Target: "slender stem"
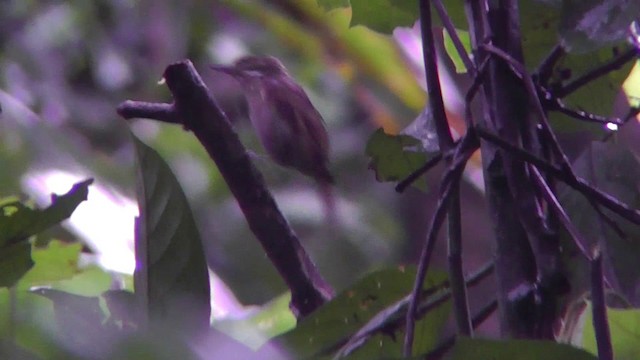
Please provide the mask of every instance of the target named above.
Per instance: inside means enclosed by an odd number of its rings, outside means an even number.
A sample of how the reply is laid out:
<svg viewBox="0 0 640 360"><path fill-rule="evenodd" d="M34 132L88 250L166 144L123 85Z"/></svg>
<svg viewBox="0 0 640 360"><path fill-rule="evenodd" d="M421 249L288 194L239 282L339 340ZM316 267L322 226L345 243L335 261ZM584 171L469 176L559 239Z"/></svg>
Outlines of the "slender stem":
<svg viewBox="0 0 640 360"><path fill-rule="evenodd" d="M556 110L566 115L576 119L584 121L597 123L605 125L611 123L619 126L624 124L622 120L618 118L609 118L605 117L579 110L575 110L567 108L564 104L558 102L557 105Z"/></svg>
<svg viewBox="0 0 640 360"><path fill-rule="evenodd" d="M535 166L530 166L529 168L533 175L534 179L537 183L539 188L542 190L542 194L548 204L554 212L567 231L582 254L589 260L591 255L584 246L587 242L573 223L569 217L542 175Z"/></svg>
<svg viewBox="0 0 640 360"><path fill-rule="evenodd" d="M454 223L452 219L461 219L460 206L460 188L456 187L452 191L448 216L448 267L453 303L454 313L458 331L460 334L471 337L473 336L473 329L471 325L471 319L467 294L467 289L464 280L462 253L462 238L460 222Z"/></svg>
<svg viewBox="0 0 640 360"><path fill-rule="evenodd" d="M416 278L412 292L406 318L405 340L403 350L406 356L410 356L413 342L415 323L417 315L417 308L420 301L420 295L432 255L436 237L444 221L449 201L453 192L452 190L458 186L466 163L478 146L477 139L472 132L468 132L456 148L456 152L454 158L449 167L442 180L440 190L440 198L431 220L425 244L421 252Z"/></svg>
<svg viewBox="0 0 640 360"><path fill-rule="evenodd" d="M442 151L446 151L451 148L454 144L447 118L439 78L437 56L433 34L429 0L418 0L420 5L420 17L423 52L423 58L425 66L425 70L428 98L429 96L429 105L433 115L439 143Z"/></svg>
<svg viewBox="0 0 640 360"><path fill-rule="evenodd" d="M564 98L577 90L598 78L620 68L633 59L639 51L635 49L630 49L616 58L589 71L573 81L558 90L555 95L559 98Z"/></svg>
<svg viewBox="0 0 640 360"><path fill-rule="evenodd" d="M450 170L448 174L455 172L452 182L445 183L447 176L443 180L444 189L442 193L438 209L432 220L432 225L422 251L411 300L407 314L406 330L403 351L405 356L411 356L417 305L420 301L420 296L423 283L429 264L437 233L444 220L445 210L448 214L449 246L454 252L452 256L460 256L462 246L458 189L460 177L466 161L465 159L461 166ZM446 152L455 147L447 119L442 94L438 71L437 55L432 30L432 21L430 4L429 0L419 0L421 30L427 89L429 100L429 105L433 114L436 130L441 151ZM451 282L457 285L452 289L454 298L463 296L464 300L458 300L457 303L467 303L462 268L450 272L450 276L459 276ZM458 324L469 324L460 330L467 334L471 333L468 309L464 311L456 311L456 318L467 317L458 321ZM447 210L449 200L453 201L451 208ZM447 162L451 165L451 161Z"/></svg>
<svg viewBox="0 0 640 360"><path fill-rule="evenodd" d="M557 63L566 53L564 48L561 44L557 44L552 50L549 54L541 63L536 72L536 74L541 84L546 85L548 81L551 77L553 73L553 69Z"/></svg>
<svg viewBox="0 0 640 360"><path fill-rule="evenodd" d="M591 288L592 310L592 320L594 328L599 360L612 360L614 359L609 326L607 318L607 312L605 298L603 279L604 279L602 264L602 259L600 251L597 248L591 262Z"/></svg>

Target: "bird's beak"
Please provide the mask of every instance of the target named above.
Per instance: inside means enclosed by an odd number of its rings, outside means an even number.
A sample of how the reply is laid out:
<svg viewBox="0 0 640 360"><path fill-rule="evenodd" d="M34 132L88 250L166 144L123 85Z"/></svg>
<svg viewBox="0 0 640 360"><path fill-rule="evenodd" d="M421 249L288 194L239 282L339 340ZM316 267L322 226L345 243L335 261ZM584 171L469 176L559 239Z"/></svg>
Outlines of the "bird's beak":
<svg viewBox="0 0 640 360"><path fill-rule="evenodd" d="M210 65L210 68L216 71L228 74L235 77L240 75L240 73L234 66L218 65Z"/></svg>

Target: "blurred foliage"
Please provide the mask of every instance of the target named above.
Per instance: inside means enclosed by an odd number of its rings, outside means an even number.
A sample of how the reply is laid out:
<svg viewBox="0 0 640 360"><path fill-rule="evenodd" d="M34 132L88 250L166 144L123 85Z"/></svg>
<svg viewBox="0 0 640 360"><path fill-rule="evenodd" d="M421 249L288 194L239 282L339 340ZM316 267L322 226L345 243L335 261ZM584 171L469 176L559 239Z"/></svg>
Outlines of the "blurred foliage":
<svg viewBox="0 0 640 360"><path fill-rule="evenodd" d="M26 1L0 1L0 168L0 195L39 198L52 192L49 187L37 187L27 180L53 169L95 177L97 185L134 197L134 154L129 129L166 159L185 194L204 243L206 260L245 304L271 302L265 307L213 325L254 348L266 339L295 326L286 304L285 286L255 240L215 166L195 138L179 127L142 120L126 122L116 116L115 107L126 99L171 102L170 95L159 79L167 64L187 57L197 64L213 94L255 157L281 208L323 274L337 289L344 289L341 296L280 339L290 347L314 354L347 338L374 315L407 292L412 279L406 274L375 272L361 282L354 281L377 268L407 260L426 225L424 211L406 205L409 201L424 202L420 194L398 198L391 186L378 184L367 168L372 156L379 177L400 180L427 159L426 153L414 151L419 142L407 135L397 135L423 108L427 97L418 84L424 76L399 50L390 34L396 26L411 26L418 16L415 1L366 0L172 1ZM116 276L98 268L90 258L87 233L68 225L68 231L57 230L55 240L37 222L20 244L20 258L5 250L0 257L24 260L6 285L19 281L12 289L0 289L0 333L10 344L0 343L1 355L31 353L47 358L77 359L81 350L115 359L196 358L173 331L131 336L129 324L119 310L131 295L131 276ZM275 55L302 84L326 121L332 142L331 168L338 180L336 192L341 227L326 227L318 193L311 181L268 161L246 121L246 105L237 84L206 69L207 63L227 63L246 53ZM601 18L594 18L592 0L573 15L567 5L575 1L525 1L521 1L526 65L533 70L561 38L587 54L568 54L562 61L555 79L564 82L571 79L612 58L611 44L621 48L620 35L610 39L611 26L620 27L614 12L638 6L615 0ZM609 115L616 95L629 68L625 67L573 94L567 105ZM462 358L495 346L489 353L509 354L533 344L517 343L501 344L461 341L455 351ZM398 334L381 334L361 350L362 357L399 354ZM423 352L433 347L448 313L448 304L432 314L435 318L418 338ZM594 179L615 186L621 166L635 166L628 156L602 156L614 171L601 174L615 178ZM444 1L457 28L465 29L463 8L458 1ZM587 17L595 32L574 34L570 25ZM572 350L559 345L548 349L534 343L539 355L569 354ZM488 248L475 226L483 226L481 218L469 226L479 247ZM166 198L153 209L177 213L178 205ZM38 221L58 223L65 217L37 213ZM329 338L310 346L309 332L319 331ZM254 354L245 345L235 344L227 354ZM225 334L214 334L225 347L233 342ZM63 328L83 335L75 339L58 331ZM99 212L90 217L102 222L113 221ZM483 210L482 204L468 204L471 214ZM392 291L375 281L383 274ZM35 294L28 291L33 285L46 286ZM13 207L20 211L32 208L20 202ZM637 196L625 182L625 196ZM37 247L26 237L39 234ZM387 343L381 353L370 346ZM188 270L188 257L177 254ZM167 226L172 223L159 221L156 225ZM255 335L247 329L261 328Z"/></svg>

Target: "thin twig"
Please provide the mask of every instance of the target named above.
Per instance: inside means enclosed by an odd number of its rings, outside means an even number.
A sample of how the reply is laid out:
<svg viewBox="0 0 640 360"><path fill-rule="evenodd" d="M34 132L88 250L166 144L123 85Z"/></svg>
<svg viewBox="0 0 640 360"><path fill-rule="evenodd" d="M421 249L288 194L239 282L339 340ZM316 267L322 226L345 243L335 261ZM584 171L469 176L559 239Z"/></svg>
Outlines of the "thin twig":
<svg viewBox="0 0 640 360"><path fill-rule="evenodd" d="M541 63L535 73L538 79L539 83L544 86L547 84L553 73L553 69L558 62L566 53L565 49L561 44L557 44L552 50L549 54Z"/></svg>
<svg viewBox="0 0 640 360"><path fill-rule="evenodd" d="M467 161L479 145L472 129L470 129L456 148L456 152L454 158L449 167L442 180L440 190L440 199L431 220L426 240L421 252L419 264L406 318L405 342L403 350L406 356L410 356L413 342L415 322L417 313L417 305L419 304L421 291L423 284L430 262L432 255L436 237L445 218L445 213L447 206L452 194L452 190L458 186L463 171Z"/></svg>
<svg viewBox="0 0 640 360"><path fill-rule="evenodd" d="M591 264L591 289L592 311L592 319L598 352L598 360L612 360L614 359L609 326L607 318L607 313L604 288L604 278L601 253L599 249L595 249Z"/></svg>
<svg viewBox="0 0 640 360"><path fill-rule="evenodd" d="M587 242L573 223L556 197L549 187L545 179L536 167L530 165L529 168L533 175L534 179L537 183L539 188L542 190L542 194L548 204L554 212L567 231L582 254L589 260L591 255L584 246Z"/></svg>
<svg viewBox="0 0 640 360"><path fill-rule="evenodd" d="M590 185L587 181L582 178L568 174L565 169L561 169L545 160L500 138L500 137L476 125L475 130L478 136L510 152L510 154L519 158L545 171L580 192L586 197L596 201L624 218L636 224L640 224L640 211L631 207L608 194Z"/></svg>
<svg viewBox="0 0 640 360"><path fill-rule="evenodd" d="M454 25L447 13L446 9L440 0L431 0L431 2L434 6L442 22L454 45L459 56L467 69L467 71L471 77L476 77L476 70L475 66L470 58L467 53L458 35Z"/></svg>
<svg viewBox="0 0 640 360"><path fill-rule="evenodd" d="M439 152L425 163L425 164L398 183L395 188L396 192L401 193L405 191L407 187L408 187L424 174L436 165L442 160L443 156L441 152Z"/></svg>
<svg viewBox="0 0 640 360"><path fill-rule="evenodd" d="M471 128L473 125L473 118L471 108L471 104L476 95L480 89L485 77L485 70L489 61L487 57L480 65L471 85L467 91L465 98L465 124L467 128Z"/></svg>
<svg viewBox="0 0 640 360"><path fill-rule="evenodd" d="M637 49L631 49L608 62L597 67L589 71L556 91L555 95L559 98L563 98L569 95L584 86L600 77L608 74L611 72L620 68L633 59L637 54Z"/></svg>
<svg viewBox="0 0 640 360"><path fill-rule="evenodd" d="M434 234L426 239L420 261L407 316L405 339L403 350L404 356L410 356L412 349L417 304L419 304L422 286L429 264L435 241L435 237L444 219L444 213L446 209L448 221L450 257L461 256L462 245L459 203L459 180L470 153L461 165L456 167L454 179L446 184L447 173L443 179L446 189L442 194L442 205L439 216L433 218ZM439 78L437 56L433 34L430 1L426 0L419 0L421 32L427 89L429 104L433 115L440 148L445 153L455 147L446 115ZM468 306L464 306L467 302L464 281L461 268L450 270L450 278L453 296L456 300L455 316L461 332L470 335L472 331L470 324ZM451 167L453 161L448 159L447 163ZM465 145L462 141L457 149Z"/></svg>
<svg viewBox="0 0 640 360"><path fill-rule="evenodd" d="M605 125L610 124L614 124L619 126L624 124L622 120L618 118L609 118L590 113L580 110L575 110L567 108L564 104L559 101L557 102L555 107L550 110L555 110L573 118L584 121L597 123Z"/></svg>

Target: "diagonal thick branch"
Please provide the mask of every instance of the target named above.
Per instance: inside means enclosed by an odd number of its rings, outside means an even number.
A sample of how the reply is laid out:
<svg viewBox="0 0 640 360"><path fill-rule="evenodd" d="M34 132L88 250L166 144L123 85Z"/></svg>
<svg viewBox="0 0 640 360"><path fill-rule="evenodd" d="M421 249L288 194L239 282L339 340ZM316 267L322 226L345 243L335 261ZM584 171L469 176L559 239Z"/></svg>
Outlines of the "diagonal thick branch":
<svg viewBox="0 0 640 360"><path fill-rule="evenodd" d="M174 98L174 104L159 104L131 101L126 101L118 107L118 113L126 119L137 118L148 118L170 123L180 123L186 129L192 131L204 147L217 166L239 204L251 229L263 247L267 255L291 290L292 296L290 307L298 319L309 314L332 297L333 291L321 276L295 234L278 208L261 175L252 163L246 151L225 115L218 106L190 61L186 60L168 66L164 74L164 78Z"/></svg>

